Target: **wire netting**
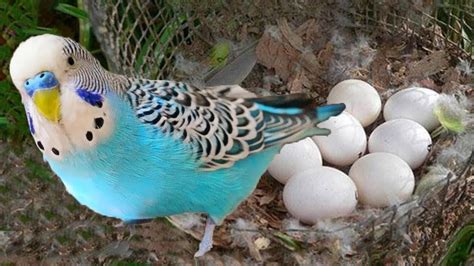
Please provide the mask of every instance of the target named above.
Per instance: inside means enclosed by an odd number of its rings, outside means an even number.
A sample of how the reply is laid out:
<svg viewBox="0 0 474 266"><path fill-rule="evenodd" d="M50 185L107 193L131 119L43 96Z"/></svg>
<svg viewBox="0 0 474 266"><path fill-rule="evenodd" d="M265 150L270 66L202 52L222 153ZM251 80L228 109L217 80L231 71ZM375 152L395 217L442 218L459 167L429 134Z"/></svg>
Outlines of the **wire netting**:
<svg viewBox="0 0 474 266"><path fill-rule="evenodd" d="M318 18L323 21L333 14L326 14L321 4L314 1L244 1L240 2L212 1L178 1L154 0L112 1L100 0L98 1L86 1L93 24L93 28L102 46L112 70L124 74L137 75L149 78L162 78L171 76L175 69L175 60L177 55L197 38L202 39L211 47L220 38L235 39L235 30L241 26L251 27L256 35L263 32L265 25L274 23L281 18L288 18L294 22L302 22L308 18ZM408 1L395 2L387 1L357 1L353 4L342 2L333 4L336 23L343 27L350 27L370 32L376 29L392 33L402 33L408 38L423 36L424 40L434 43L439 42L456 47L465 54L472 54L474 45L471 40L474 33L474 5L472 1L465 1L460 5L454 5L438 3L420 4L416 5ZM334 31L334 24L329 28Z"/></svg>
<svg viewBox="0 0 474 266"><path fill-rule="evenodd" d="M173 70L173 59L180 45L190 40L192 20L188 14L181 10L177 10L167 1L160 0L158 1L94 1L89 5L89 9L96 34L106 55L110 69L123 74L159 79L169 75Z"/></svg>

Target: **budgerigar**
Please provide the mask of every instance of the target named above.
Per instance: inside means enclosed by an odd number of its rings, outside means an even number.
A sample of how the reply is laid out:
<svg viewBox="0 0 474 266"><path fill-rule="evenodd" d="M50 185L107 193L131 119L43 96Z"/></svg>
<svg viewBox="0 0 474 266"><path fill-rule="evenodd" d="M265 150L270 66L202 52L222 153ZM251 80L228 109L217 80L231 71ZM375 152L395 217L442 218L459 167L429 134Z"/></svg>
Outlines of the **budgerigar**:
<svg viewBox="0 0 474 266"><path fill-rule="evenodd" d="M213 229L251 193L272 159L283 145L313 135L329 135L329 130L316 127L318 123L342 112L345 105L339 104L316 107L312 100L300 95L261 97L251 97L249 92L236 85L197 89L185 83L167 80L151 80L130 78L106 71L90 53L73 40L53 35L34 36L21 44L14 53L10 66L11 78L21 95L32 136L52 170L58 175L71 195L97 213L131 223L152 218L188 212L200 212L208 215L204 236L195 255L201 256L211 249Z"/></svg>

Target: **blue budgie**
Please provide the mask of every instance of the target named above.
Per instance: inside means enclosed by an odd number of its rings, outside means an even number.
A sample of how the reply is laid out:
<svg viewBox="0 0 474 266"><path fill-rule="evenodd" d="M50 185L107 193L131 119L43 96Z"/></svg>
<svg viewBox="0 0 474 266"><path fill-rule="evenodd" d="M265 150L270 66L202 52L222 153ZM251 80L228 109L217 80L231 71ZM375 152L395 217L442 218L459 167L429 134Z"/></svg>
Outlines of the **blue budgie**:
<svg viewBox="0 0 474 266"><path fill-rule="evenodd" d="M80 202L99 214L120 219L129 224L157 217L190 212L206 213L208 217L203 238L195 256L201 256L211 249L213 231L255 188L260 177L283 145L314 135L328 135L331 131L315 126L320 122L341 113L345 107L342 103L317 107L312 100L300 95L257 97L239 86L223 86L201 89L195 88L186 83L167 80L151 80L130 78L105 71L92 55L73 40L53 35L34 36L21 44L14 53L10 66L11 77L22 98L32 136L52 170L60 177L68 192Z"/></svg>

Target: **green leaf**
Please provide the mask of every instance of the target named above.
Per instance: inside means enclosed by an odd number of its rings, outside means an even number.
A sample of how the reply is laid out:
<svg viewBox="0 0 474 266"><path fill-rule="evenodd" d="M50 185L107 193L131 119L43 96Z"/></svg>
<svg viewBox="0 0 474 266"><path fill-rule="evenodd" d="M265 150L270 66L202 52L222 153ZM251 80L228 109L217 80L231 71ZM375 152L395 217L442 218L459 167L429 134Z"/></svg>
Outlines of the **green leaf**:
<svg viewBox="0 0 474 266"><path fill-rule="evenodd" d="M463 27L461 30L461 32L462 42L464 50L468 51L469 48L471 44L471 39L470 39L468 34L467 33L464 29Z"/></svg>
<svg viewBox="0 0 474 266"><path fill-rule="evenodd" d="M80 19L87 20L89 19L87 12L77 7L67 4L63 3L59 3L56 7L55 9L61 12L75 17Z"/></svg>
<svg viewBox="0 0 474 266"><path fill-rule="evenodd" d="M0 10L0 26L5 26L11 23L10 18L4 13Z"/></svg>
<svg viewBox="0 0 474 266"><path fill-rule="evenodd" d="M53 180L53 176L48 168L47 169L44 165L37 162L31 159L27 159L25 162L25 165L28 171L27 176L28 178L33 179L38 179L47 182L52 182Z"/></svg>
<svg viewBox="0 0 474 266"><path fill-rule="evenodd" d="M256 54L256 43L254 43L246 48L225 65L221 68L216 70L211 71L205 79L207 86L214 86L232 84L240 84L249 74L255 65L257 61Z"/></svg>
<svg viewBox="0 0 474 266"><path fill-rule="evenodd" d="M276 232L275 231L274 236L278 238L285 247L290 250L293 251L301 249L301 245L297 241L293 239L289 236L281 232Z"/></svg>
<svg viewBox="0 0 474 266"><path fill-rule="evenodd" d="M2 93L0 95L2 95L4 93L10 88L11 84L8 80L3 80L1 81L0 82L0 91L2 91Z"/></svg>
<svg viewBox="0 0 474 266"><path fill-rule="evenodd" d="M143 65L145 57L148 51L151 44L155 41L153 37L153 35L151 35L145 42L141 48L139 53L135 60L135 70L140 70Z"/></svg>
<svg viewBox="0 0 474 266"><path fill-rule="evenodd" d="M24 14L24 11L19 9L20 8L12 8L9 13L10 13L12 17L17 18L22 18Z"/></svg>
<svg viewBox="0 0 474 266"><path fill-rule="evenodd" d="M218 43L212 48L210 56L210 62L211 66L216 67L220 67L224 66L227 62L228 57L230 53L231 45L229 42L225 41L223 42Z"/></svg>
<svg viewBox="0 0 474 266"><path fill-rule="evenodd" d="M12 53L11 49L7 46L0 46L0 60L7 60L12 54Z"/></svg>
<svg viewBox="0 0 474 266"><path fill-rule="evenodd" d="M27 29L22 29L20 30L22 34L23 33L29 35L38 35L48 33L53 34L57 33L57 31L53 29L44 27L39 27L38 25L38 27Z"/></svg>
<svg viewBox="0 0 474 266"><path fill-rule="evenodd" d="M474 224L469 224L465 225L461 230L456 233L452 242L448 250L446 255L443 259L441 263L442 266L449 265L464 265L468 259L472 250L474 246Z"/></svg>
<svg viewBox="0 0 474 266"><path fill-rule="evenodd" d="M89 50L92 48L92 40L91 42L92 34L92 28L89 19L79 19L80 31L80 43ZM78 9L82 11L86 9L85 4L83 0L79 0L77 1L78 7ZM86 15L87 17L87 12Z"/></svg>

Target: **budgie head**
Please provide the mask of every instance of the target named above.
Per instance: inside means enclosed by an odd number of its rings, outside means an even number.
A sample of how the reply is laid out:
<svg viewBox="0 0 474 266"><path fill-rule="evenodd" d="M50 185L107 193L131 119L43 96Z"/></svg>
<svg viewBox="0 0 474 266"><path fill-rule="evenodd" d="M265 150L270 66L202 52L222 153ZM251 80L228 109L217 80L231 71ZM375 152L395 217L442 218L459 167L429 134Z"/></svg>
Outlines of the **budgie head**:
<svg viewBox="0 0 474 266"><path fill-rule="evenodd" d="M110 80L111 74L103 69L94 57L77 43L70 39L48 34L32 37L20 44L14 53L10 65L10 72L12 80L21 95L27 114L31 132L40 150L52 158L61 159L63 154L77 148L83 149L94 146L110 133L112 125L106 123L112 116L104 96L112 86Z"/></svg>

